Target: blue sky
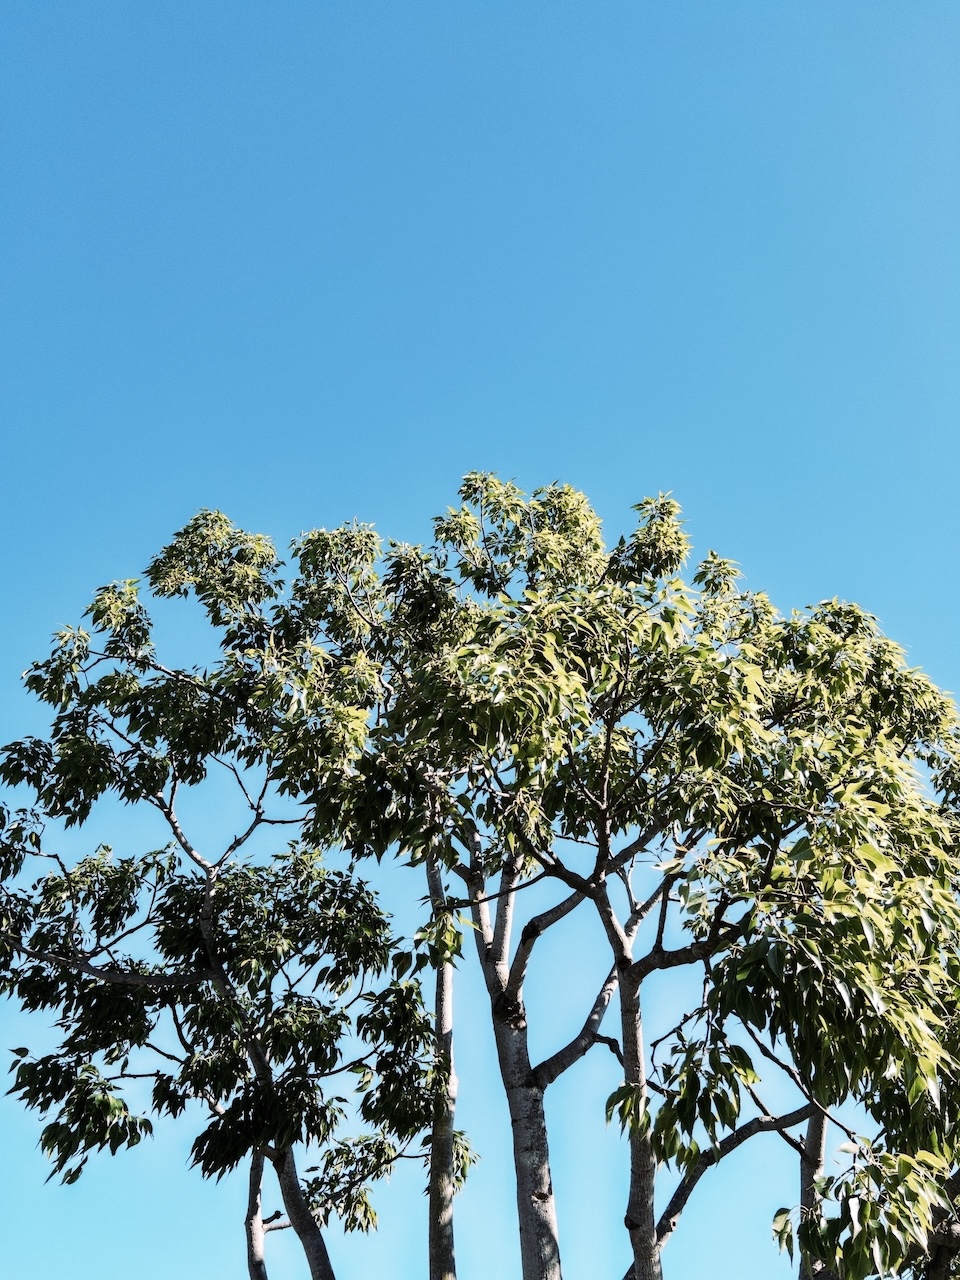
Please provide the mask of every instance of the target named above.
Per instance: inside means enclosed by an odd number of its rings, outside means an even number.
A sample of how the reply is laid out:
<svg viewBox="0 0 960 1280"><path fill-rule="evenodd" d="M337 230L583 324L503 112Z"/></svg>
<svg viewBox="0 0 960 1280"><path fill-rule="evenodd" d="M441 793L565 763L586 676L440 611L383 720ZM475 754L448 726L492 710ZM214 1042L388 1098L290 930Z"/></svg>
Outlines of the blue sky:
<svg viewBox="0 0 960 1280"><path fill-rule="evenodd" d="M0 401L4 487L0 683L4 741L38 723L16 677L105 580L136 575L153 552L202 505L285 542L303 528L359 517L397 538L420 539L468 469L492 469L528 487L560 478L586 490L615 537L645 493L671 489L684 506L698 550L716 547L786 609L834 594L860 601L941 685L960 690L955 593L960 331L960 10L952 1L810 0L470 3L195 0L191 3L8 0L0 17ZM12 1274L90 1277L242 1274L238 1189L207 1187L182 1167L187 1144L177 1132L90 1171L74 1189L45 1186L35 1121L3 1099L5 1254ZM671 1279L789 1274L766 1234L783 1168L773 1151L744 1196L704 1193L703 1216L670 1246ZM617 1136L604 1132L586 1157L574 1119L555 1147L569 1277L623 1274ZM461 1211L461 1278L516 1274L507 1170L495 1146L479 1168ZM343 1246L344 1273L422 1274L419 1187L400 1183L384 1197L381 1237ZM602 1102L607 1077L592 1063L553 1100L557 1122ZM464 1073L464 1123L482 1131L496 1091ZM482 1027L464 1034L463 1063L487 1053ZM300 1275L293 1251L282 1245L277 1280ZM583 1200L584 1164L596 1193Z"/></svg>

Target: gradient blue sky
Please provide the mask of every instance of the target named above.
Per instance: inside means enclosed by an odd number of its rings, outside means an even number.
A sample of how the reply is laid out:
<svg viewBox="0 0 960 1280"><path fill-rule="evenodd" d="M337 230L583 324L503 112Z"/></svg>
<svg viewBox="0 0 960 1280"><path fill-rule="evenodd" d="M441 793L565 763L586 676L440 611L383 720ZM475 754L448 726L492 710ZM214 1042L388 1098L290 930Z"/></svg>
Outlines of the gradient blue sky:
<svg viewBox="0 0 960 1280"><path fill-rule="evenodd" d="M529 487L560 478L588 491L615 536L643 494L671 489L684 506L697 547L730 556L785 609L835 594L862 602L943 686L960 689L955 585L960 335L960 9L953 0L636 0L632 3L265 0L7 1L0 13L0 388L3 440L0 684L4 741L38 723L16 680L56 626L77 619L96 584L131 575L201 505L286 541L303 528L359 517L397 538L419 539L468 469L492 469ZM74 1189L45 1186L35 1120L2 1099L4 1266L11 1275L112 1279L242 1275L238 1187L209 1188L183 1166L187 1140L171 1132L127 1157L100 1160ZM790 1275L769 1242L769 1215L793 1190L773 1149L750 1183L742 1160L670 1247L671 1280ZM569 1280L621 1275L625 1260L615 1134L584 1156L576 1122L554 1142ZM461 1205L461 1279L517 1276L508 1173L485 1116L500 1103L489 1083L467 1084L468 1066L488 1053L483 1029L466 1029L459 1050L465 1079L462 1117L486 1155ZM423 1274L422 1204L416 1179L403 1179L382 1198L383 1230L377 1240L333 1245L345 1276ZM603 1097L609 1067L591 1064L552 1099L555 1120ZM271 1274L289 1280L302 1273L286 1243ZM5 1015L2 1043L18 1043L24 1032Z"/></svg>

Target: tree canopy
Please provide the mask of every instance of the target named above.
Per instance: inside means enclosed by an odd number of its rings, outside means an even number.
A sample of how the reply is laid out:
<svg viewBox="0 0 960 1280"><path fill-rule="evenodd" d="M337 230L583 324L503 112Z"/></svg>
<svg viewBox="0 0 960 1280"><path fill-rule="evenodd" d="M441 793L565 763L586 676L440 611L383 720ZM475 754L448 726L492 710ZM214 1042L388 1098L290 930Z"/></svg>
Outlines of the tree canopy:
<svg viewBox="0 0 960 1280"><path fill-rule="evenodd" d="M834 600L785 616L712 552L686 582L678 576L690 549L675 502L666 495L639 504L635 529L609 549L584 495L556 484L527 495L490 475L471 474L425 547L381 543L372 528L356 524L299 538L288 574L269 543L210 511L199 514L146 569L154 597L195 597L218 639L214 660L190 670L162 664L137 581L102 588L90 609L90 631L66 630L26 682L54 711L51 735L7 746L0 774L33 798L4 825L3 986L27 1008L56 1009L64 1039L57 1053L18 1062L14 1090L50 1117L43 1139L61 1173L76 1177L87 1149L139 1142L148 1122L122 1099L126 1077L151 1077L155 1113L207 1108L193 1157L205 1175L251 1166L250 1275L265 1276L258 1191L264 1160L271 1162L314 1277L332 1273L320 1228L330 1212L369 1225L368 1183L426 1134L431 1280L453 1280L453 1197L470 1157L456 1130L451 985L467 932L489 995L490 1042L511 1116L523 1280L560 1280L562 1207L554 1203L544 1092L598 1045L616 1073L606 1113L625 1133L625 1251L634 1280L661 1280L667 1243L696 1206L695 1188L734 1151L773 1133L794 1148L798 1177L773 1225L781 1244L799 1248L806 1275L943 1277L960 1245L955 1227L957 994L960 918L956 897L960 730L953 705L859 607ZM583 1029L540 1062L531 1060L525 980L546 931L591 930L607 949L610 970L577 1020ZM117 858L102 848L70 867L50 849L56 823L81 826L107 795L159 814L170 841L161 851ZM200 852L181 825L177 798L200 788L213 770L223 772L246 816L215 852ZM387 856L424 866L422 925L414 938L395 937L369 883ZM678 979L675 1021L655 1035L644 1030L647 991ZM299 1143L317 1151L317 1178L303 1180L293 1158ZM840 1173L825 1173L828 1135L843 1137ZM352 1104L333 1091L345 1071L357 1080ZM434 993L432 1025L420 1000L423 979ZM286 828L293 840L279 849L262 841ZM39 858L49 869L32 882L24 866ZM339 1127L356 1119L364 1131L341 1139Z"/></svg>

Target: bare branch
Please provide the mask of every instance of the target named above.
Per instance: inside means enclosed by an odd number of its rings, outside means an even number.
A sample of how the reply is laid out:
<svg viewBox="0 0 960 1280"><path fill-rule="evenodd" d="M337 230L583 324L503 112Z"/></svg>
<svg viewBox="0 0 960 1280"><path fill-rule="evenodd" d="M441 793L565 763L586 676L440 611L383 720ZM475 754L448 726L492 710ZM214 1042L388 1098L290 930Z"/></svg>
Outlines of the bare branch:
<svg viewBox="0 0 960 1280"><path fill-rule="evenodd" d="M146 1047L161 1057L175 1063L181 1067L183 1064L183 1059L160 1048L151 1042L147 1040Z"/></svg>
<svg viewBox="0 0 960 1280"><path fill-rule="evenodd" d="M612 857L607 871L615 871L620 867L624 866L647 846L650 842L667 829L669 822L665 820L658 820Z"/></svg>
<svg viewBox="0 0 960 1280"><path fill-rule="evenodd" d="M208 873L213 870L213 864L203 857L192 845L186 836L176 816L173 806L173 792L169 803L160 791L150 800L164 815L172 831L176 841L187 856L198 866Z"/></svg>
<svg viewBox="0 0 960 1280"><path fill-rule="evenodd" d="M657 1225L657 1239L662 1248L675 1229L681 1214L693 1190L705 1172L752 1137L760 1133L786 1130L807 1120L817 1109L815 1103L810 1103L779 1117L757 1116L729 1134L714 1147L702 1153L696 1165L684 1177L674 1193Z"/></svg>
<svg viewBox="0 0 960 1280"><path fill-rule="evenodd" d="M744 1028L751 1039L763 1056L783 1070L803 1095L808 1099L812 1106L831 1122L841 1129L852 1142L859 1142L856 1133L841 1121L831 1112L820 1104L810 1093L799 1074L791 1065L781 1059L759 1039L748 1024L742 1023Z"/></svg>
<svg viewBox="0 0 960 1280"><path fill-rule="evenodd" d="M217 860L215 864L218 867L222 866L236 850L240 848L263 822L262 812L257 810L247 828L240 834L234 837L230 844L224 852Z"/></svg>
<svg viewBox="0 0 960 1280"><path fill-rule="evenodd" d="M657 949L656 945L644 956L632 963L627 971L629 979L637 984L651 972L695 963L708 958L720 948L737 939L745 929L751 913L747 911L741 919L725 926L719 921L715 921L706 939L673 950Z"/></svg>
<svg viewBox="0 0 960 1280"><path fill-rule="evenodd" d="M508 963L511 931L515 909L517 883L520 873L520 866L516 859L511 859L504 864L501 874L500 886L494 924L494 931L491 949L491 960L498 965Z"/></svg>
<svg viewBox="0 0 960 1280"><path fill-rule="evenodd" d="M653 950L657 952L663 952L663 940L670 900L670 891L677 877L669 874L665 879L662 886L659 918Z"/></svg>
<svg viewBox="0 0 960 1280"><path fill-rule="evenodd" d="M523 846L527 854L541 866L547 874L561 880L571 888L587 897L594 897L595 885L589 880L567 868L560 860L546 850L539 850L524 832L517 831L517 837Z"/></svg>
<svg viewBox="0 0 960 1280"><path fill-rule="evenodd" d="M563 1048L535 1068L533 1075L543 1089L584 1055L595 1044L604 1044L614 1053L622 1067L624 1059L620 1044L615 1038L599 1034L599 1028L619 982L618 968L614 964L599 992L580 1032ZM635 936L645 915L653 902L637 908L628 920L624 933L629 945Z"/></svg>
<svg viewBox="0 0 960 1280"><path fill-rule="evenodd" d="M584 1055L595 1043L604 1042L623 1060L617 1042L608 1037L600 1037L598 1030L618 984L618 973L614 966L603 984L580 1032L565 1046L533 1070L533 1078L543 1090Z"/></svg>
<svg viewBox="0 0 960 1280"><path fill-rule="evenodd" d="M141 972L109 969L93 965L83 956L64 956L52 951L41 951L30 947L14 935L3 933L0 938L20 954L43 963L49 963L112 984L152 988L157 990L174 989L202 984L215 976L212 971L204 970L178 974L146 974Z"/></svg>
<svg viewBox="0 0 960 1280"><path fill-rule="evenodd" d="M585 898L581 892L575 892L550 909L534 917L526 923L521 933L518 948L511 965L507 985L507 994L516 1000L522 987L531 955L536 941L547 929L570 913Z"/></svg>
<svg viewBox="0 0 960 1280"><path fill-rule="evenodd" d="M174 1005L171 1003L168 1010L172 1020L178 1040L186 1053L192 1056L195 1051L195 1047L187 1038L183 1027Z"/></svg>
<svg viewBox="0 0 960 1280"><path fill-rule="evenodd" d="M494 893L487 894L475 900L469 898L461 899L447 899L447 910L458 910L470 908L473 902L490 904L498 901L508 894L524 890L548 877L546 871L542 871L521 884L513 886L508 889L501 889ZM461 864L456 864L449 869L462 878L469 876L469 871Z"/></svg>
<svg viewBox="0 0 960 1280"><path fill-rule="evenodd" d="M802 1157L805 1149L803 1139L795 1138L785 1130L778 1130L778 1135ZM744 1087L762 1115L772 1115L771 1111L762 1101L753 1087L746 1083Z"/></svg>
<svg viewBox="0 0 960 1280"><path fill-rule="evenodd" d="M256 810L258 806L251 797L239 771L234 763L217 755L212 755L210 758L216 763L227 770L232 773L248 805L252 810Z"/></svg>

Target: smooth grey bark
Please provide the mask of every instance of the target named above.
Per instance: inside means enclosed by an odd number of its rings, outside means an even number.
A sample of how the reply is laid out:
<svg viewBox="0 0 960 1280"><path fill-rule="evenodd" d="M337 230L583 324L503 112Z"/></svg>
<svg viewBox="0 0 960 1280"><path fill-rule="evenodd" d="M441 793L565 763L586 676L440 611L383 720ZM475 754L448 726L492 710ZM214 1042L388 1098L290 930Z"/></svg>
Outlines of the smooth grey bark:
<svg viewBox="0 0 960 1280"><path fill-rule="evenodd" d="M454 1068L453 1045L453 988L454 972L452 962L440 964L436 971L435 1026L438 1045L439 1067L445 1079L444 1089L435 1101L432 1126L429 1187L429 1280L456 1280L453 1203L455 1190L454 1149L454 1125L458 1083ZM436 912L445 906L445 895L440 871L435 859L426 865L431 901Z"/></svg>
<svg viewBox="0 0 960 1280"><path fill-rule="evenodd" d="M817 1211L818 1201L814 1180L822 1175L825 1160L827 1121L822 1111L816 1109L811 1115L808 1121L800 1167L800 1204L803 1215L807 1217L811 1216Z"/></svg>
<svg viewBox="0 0 960 1280"><path fill-rule="evenodd" d="M597 886L593 899L609 942L619 976L622 1052L625 1085L632 1087L636 1094L635 1123L629 1127L630 1172L627 1204L624 1220L633 1253L633 1280L662 1280L661 1253L655 1213L655 1184L657 1164L650 1137L647 1111L648 1093L640 998L640 988L645 974L641 965L633 961L632 948L637 929L658 899L662 899L661 920L656 946L661 944L666 903L670 882L667 877L657 891L645 904L635 904L625 927L618 920L604 885Z"/></svg>
<svg viewBox="0 0 960 1280"><path fill-rule="evenodd" d="M657 1233L661 1251L677 1226L681 1214L700 1179L706 1172L726 1156L757 1134L771 1132L783 1132L809 1119L815 1110L814 1104L806 1104L791 1112L777 1117L766 1115L756 1117L731 1132L714 1147L703 1152L694 1168L681 1180L658 1222Z"/></svg>
<svg viewBox="0 0 960 1280"><path fill-rule="evenodd" d="M826 1115L820 1108L816 1108L808 1120L800 1166L800 1197L801 1217L806 1220L817 1214L819 1203L815 1180L822 1176L824 1168L828 1122ZM818 1260L805 1256L801 1259L800 1280L837 1280L835 1273Z"/></svg>
<svg viewBox="0 0 960 1280"><path fill-rule="evenodd" d="M300 1183L293 1151L289 1148L277 1152L274 1163L284 1205L289 1221L299 1240L307 1260L312 1280L336 1280L320 1229L312 1214Z"/></svg>
<svg viewBox="0 0 960 1280"><path fill-rule="evenodd" d="M516 1002L503 1000L495 1001L493 1009L495 1039L501 1076L505 1090L511 1122L516 1176L523 1280L562 1280L557 1217L551 1175L543 1090L535 1081L529 1056L526 1015L522 1000Z"/></svg>
<svg viewBox="0 0 960 1280"><path fill-rule="evenodd" d="M264 1252L265 1234L261 1208L261 1193L264 1158L262 1152L254 1151L251 1161L247 1210L245 1220L248 1272L249 1280L268 1280Z"/></svg>
<svg viewBox="0 0 960 1280"><path fill-rule="evenodd" d="M618 974L615 966L610 972L599 992L580 1032L566 1045L541 1063L534 1071L536 1082L544 1090L565 1071L588 1052L595 1043L606 1043L616 1054L620 1048L612 1038L601 1036L598 1030L618 985Z"/></svg>
<svg viewBox="0 0 960 1280"><path fill-rule="evenodd" d="M536 930L522 942L512 974L508 961L518 870L508 866L502 874L495 921L491 921L488 902L483 898L484 880L477 866L476 848L473 862L465 877L470 893L477 950L490 1001L499 1068L511 1120L521 1252L522 1280L562 1280L557 1215L551 1175L543 1090L535 1078L530 1062L526 1014L522 991L524 971Z"/></svg>
<svg viewBox="0 0 960 1280"><path fill-rule="evenodd" d="M654 1193L657 1164L649 1134L649 1125L645 1122L632 1128L629 1135L630 1173L627 1207L624 1222L628 1232L633 1253L633 1272L635 1280L662 1280L661 1249L657 1234ZM620 984L620 1001L625 1083L636 1088L638 1095L638 1112L646 1117L647 1095L646 1072L639 993L639 984L632 979Z"/></svg>
<svg viewBox="0 0 960 1280"><path fill-rule="evenodd" d="M604 1042L620 1057L619 1044L598 1032L618 984L619 972L615 964L601 987L580 1032L570 1042L533 1069L530 1062L526 1011L523 998L524 977L537 939L586 899L579 887L554 906L529 920L523 929L512 962L508 959L519 875L517 866L505 865L496 897L496 916L492 922L476 847L470 868L458 868L469 890L477 950L490 1000L499 1067L511 1118L521 1243L522 1280L562 1280L557 1217L551 1174L544 1100L545 1088L596 1044ZM643 909L632 916L624 936L628 946L644 914Z"/></svg>

